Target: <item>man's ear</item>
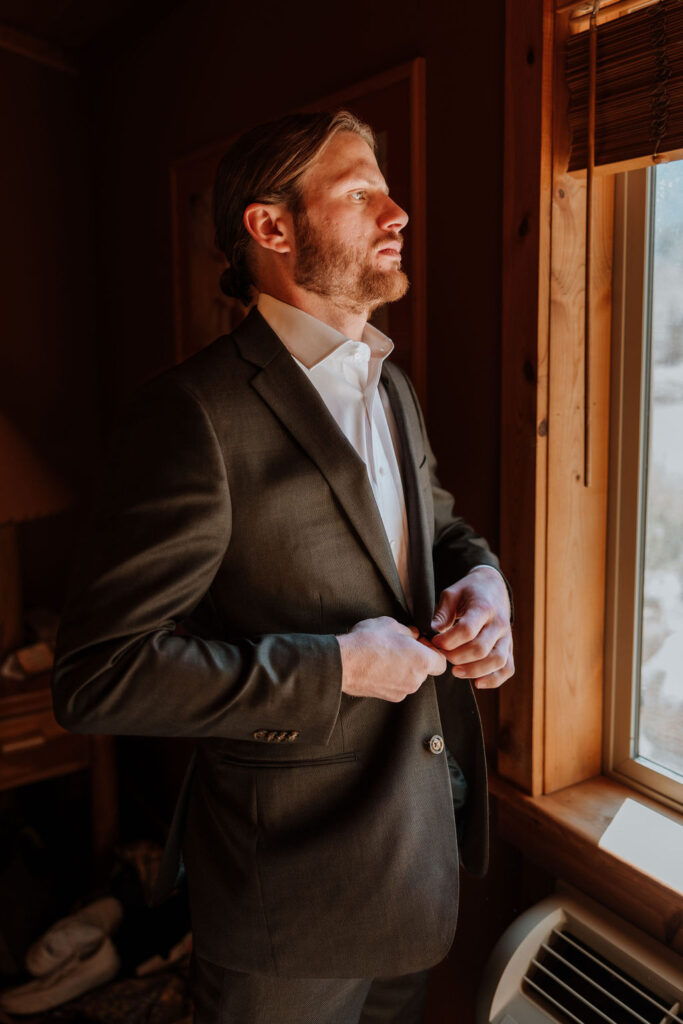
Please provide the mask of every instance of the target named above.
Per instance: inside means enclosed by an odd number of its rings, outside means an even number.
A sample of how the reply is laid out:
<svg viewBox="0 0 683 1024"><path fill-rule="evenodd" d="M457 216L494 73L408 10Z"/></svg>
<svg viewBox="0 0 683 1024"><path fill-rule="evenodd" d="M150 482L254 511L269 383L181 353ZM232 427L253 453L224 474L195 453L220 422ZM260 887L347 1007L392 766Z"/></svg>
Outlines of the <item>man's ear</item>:
<svg viewBox="0 0 683 1024"><path fill-rule="evenodd" d="M292 251L292 218L283 205L278 204L252 203L246 207L243 217L243 224L251 236L261 247L280 253L287 253Z"/></svg>

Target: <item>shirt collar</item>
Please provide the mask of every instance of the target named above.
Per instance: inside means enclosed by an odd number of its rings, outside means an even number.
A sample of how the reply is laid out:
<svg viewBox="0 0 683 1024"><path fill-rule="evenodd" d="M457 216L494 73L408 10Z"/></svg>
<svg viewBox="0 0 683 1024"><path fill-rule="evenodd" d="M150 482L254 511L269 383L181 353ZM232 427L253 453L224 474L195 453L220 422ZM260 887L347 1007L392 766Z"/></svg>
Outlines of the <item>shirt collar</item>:
<svg viewBox="0 0 683 1024"><path fill-rule="evenodd" d="M350 339L329 325L298 308L283 302L265 293L259 293L257 307L259 312L274 331L291 354L309 370L324 360ZM360 341L369 347L371 358L377 359L381 362L390 354L394 346L389 338L371 324L365 324Z"/></svg>

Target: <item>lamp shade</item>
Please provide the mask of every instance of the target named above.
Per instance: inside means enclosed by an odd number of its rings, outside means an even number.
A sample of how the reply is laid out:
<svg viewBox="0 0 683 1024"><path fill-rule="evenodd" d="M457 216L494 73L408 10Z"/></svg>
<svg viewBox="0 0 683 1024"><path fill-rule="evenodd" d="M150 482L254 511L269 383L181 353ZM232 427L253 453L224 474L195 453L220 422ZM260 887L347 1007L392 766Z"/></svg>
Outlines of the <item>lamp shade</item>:
<svg viewBox="0 0 683 1024"><path fill-rule="evenodd" d="M54 514L67 508L72 502L71 492L45 463L32 446L4 415L0 412L0 524L17 523Z"/></svg>

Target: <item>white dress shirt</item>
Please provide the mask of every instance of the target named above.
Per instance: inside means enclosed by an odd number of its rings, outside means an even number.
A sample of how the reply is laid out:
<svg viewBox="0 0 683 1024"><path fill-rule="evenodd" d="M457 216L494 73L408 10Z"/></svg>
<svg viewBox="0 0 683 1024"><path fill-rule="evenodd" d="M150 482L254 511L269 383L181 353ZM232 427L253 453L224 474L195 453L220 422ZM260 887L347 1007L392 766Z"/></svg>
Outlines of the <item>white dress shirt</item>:
<svg viewBox="0 0 683 1024"><path fill-rule="evenodd" d="M360 341L350 340L335 329L314 317L265 293L260 293L258 301L258 311L277 335L319 393L338 425L367 467L368 476L407 600L410 605L409 552L408 526L403 489L397 455L399 448L396 427L386 393L379 383L382 363L394 348L391 340L370 324L366 324Z"/></svg>

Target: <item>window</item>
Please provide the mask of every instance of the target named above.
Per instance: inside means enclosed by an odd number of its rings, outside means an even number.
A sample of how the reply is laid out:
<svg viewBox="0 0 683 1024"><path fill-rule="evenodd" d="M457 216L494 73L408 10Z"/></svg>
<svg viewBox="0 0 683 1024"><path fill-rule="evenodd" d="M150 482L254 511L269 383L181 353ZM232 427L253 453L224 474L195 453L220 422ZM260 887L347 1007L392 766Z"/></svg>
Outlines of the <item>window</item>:
<svg viewBox="0 0 683 1024"><path fill-rule="evenodd" d="M609 688L606 721L607 770L675 804L683 805L683 160L619 175L616 182L612 391L607 644L606 663Z"/></svg>
<svg viewBox="0 0 683 1024"><path fill-rule="evenodd" d="M671 205L658 203L656 260L653 189L670 175L678 176L666 193L674 202L683 192L683 107L666 90L683 88L683 5L667 0L628 14L626 4L607 2L595 36L582 7L568 0L536 1L524 19L510 0L505 42L507 67L502 322L501 552L516 598L517 681L498 695L497 769L502 778L538 798L608 773L683 808L679 740L680 704L671 693L679 682L670 671L664 686L661 665L680 641L672 624L679 598L657 611L652 588L673 587L683 509L667 477L664 496L658 444L664 422L672 452L683 450L683 427L671 427L672 400L658 397L678 372L648 346L652 327L669 318L665 341L671 349L683 312L672 309L683 267L675 265ZM590 82L595 82L595 168L586 166ZM670 521L667 536L656 539L664 516ZM612 356L613 327L620 342ZM605 680L619 679L618 694ZM670 553L672 565L655 564ZM631 116L637 97L641 115Z"/></svg>

